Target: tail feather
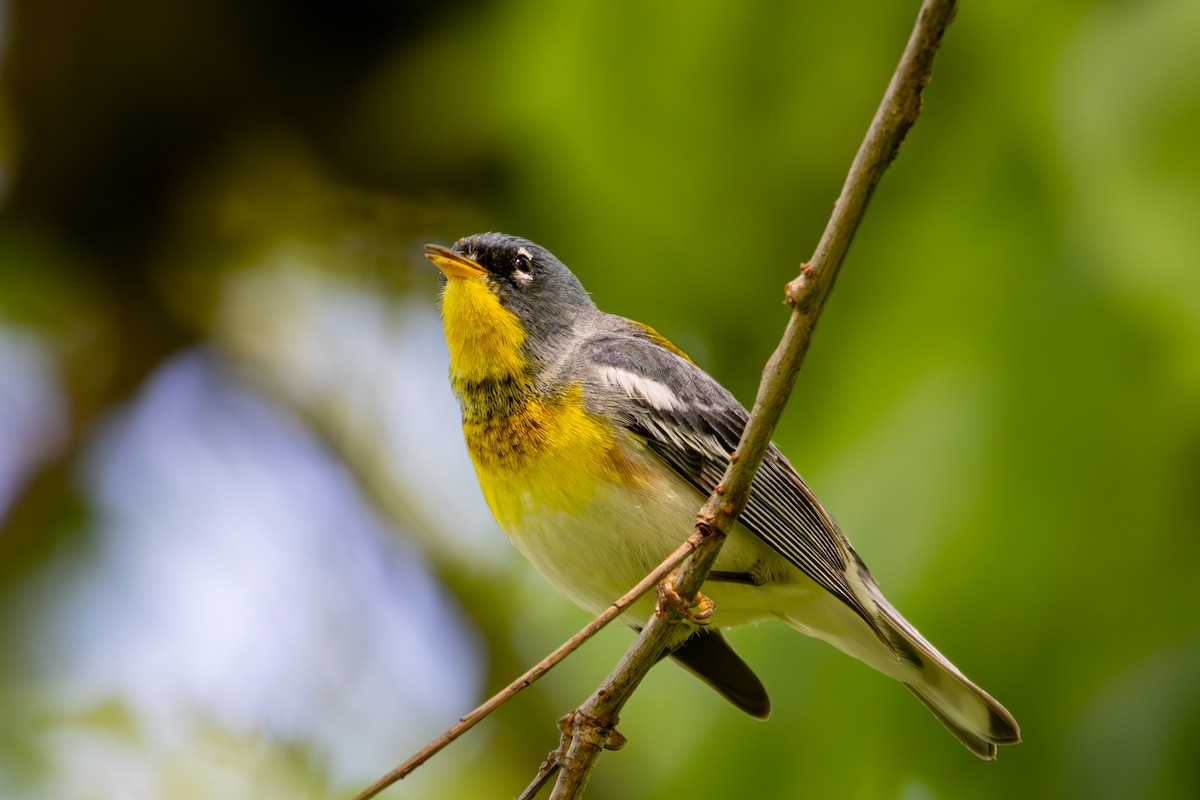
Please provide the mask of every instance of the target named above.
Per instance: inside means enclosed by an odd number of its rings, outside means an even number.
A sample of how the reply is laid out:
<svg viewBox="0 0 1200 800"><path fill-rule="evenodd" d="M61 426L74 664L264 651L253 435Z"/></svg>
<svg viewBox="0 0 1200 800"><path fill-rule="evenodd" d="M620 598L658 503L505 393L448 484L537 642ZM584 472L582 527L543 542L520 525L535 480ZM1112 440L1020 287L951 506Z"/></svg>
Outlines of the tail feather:
<svg viewBox="0 0 1200 800"><path fill-rule="evenodd" d="M997 745L1009 745L1021 742L1019 728L1014 718L1002 705L968 679L930 644L884 600L878 603L880 618L886 630L905 643L898 651L918 669L908 675L895 675L934 715L958 740L979 757L989 761L995 758Z"/></svg>
<svg viewBox="0 0 1200 800"><path fill-rule="evenodd" d="M982 759L995 759L997 745L1018 744L1020 735L1017 723L1004 707L968 679L915 630L886 600L863 567L858 588L873 616L870 624L858 613L830 594L822 594L801 603L791 604L775 612L789 624L805 633L825 640L839 649L905 685L959 741Z"/></svg>
<svg viewBox="0 0 1200 800"><path fill-rule="evenodd" d="M947 729L951 734L976 755L985 760L995 760L998 745L1019 744L1020 736L1014 721L1010 718L997 717L997 724L989 728L989 733L985 735L972 728L966 727L946 714L940 701L928 696L911 684L905 683L905 687L910 690ZM1006 717L1007 712L1000 708Z"/></svg>
<svg viewBox="0 0 1200 800"><path fill-rule="evenodd" d="M765 719L769 717L771 709L770 702L765 689L753 670L738 656L720 630L699 630L670 654L674 660L711 686L737 707L754 718Z"/></svg>

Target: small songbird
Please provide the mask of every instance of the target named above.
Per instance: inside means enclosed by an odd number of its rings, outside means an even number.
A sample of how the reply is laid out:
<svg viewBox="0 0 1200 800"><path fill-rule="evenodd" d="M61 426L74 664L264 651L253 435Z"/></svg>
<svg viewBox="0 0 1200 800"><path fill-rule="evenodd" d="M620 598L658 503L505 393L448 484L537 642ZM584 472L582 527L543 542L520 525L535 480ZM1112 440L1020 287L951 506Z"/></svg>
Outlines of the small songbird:
<svg viewBox="0 0 1200 800"><path fill-rule="evenodd" d="M447 277L440 304L450 358L450 381L461 406L464 438L486 501L501 528L540 573L581 607L598 614L650 572L691 533L699 506L721 480L749 416L733 396L663 336L647 326L599 310L577 278L551 253L532 242L496 232L461 238L451 249L428 244L426 255ZM731 530L702 592L716 604L712 626L680 623L670 655L751 716L766 718L771 706L760 680L733 650L720 629L772 617L823 640L905 685L973 754L994 759L997 746L1020 742L1018 725L1004 707L970 681L917 632L885 599L874 579L829 514L774 445L770 447L754 479L748 504ZM622 617L631 626L642 626L652 611L653 599L644 598Z"/></svg>

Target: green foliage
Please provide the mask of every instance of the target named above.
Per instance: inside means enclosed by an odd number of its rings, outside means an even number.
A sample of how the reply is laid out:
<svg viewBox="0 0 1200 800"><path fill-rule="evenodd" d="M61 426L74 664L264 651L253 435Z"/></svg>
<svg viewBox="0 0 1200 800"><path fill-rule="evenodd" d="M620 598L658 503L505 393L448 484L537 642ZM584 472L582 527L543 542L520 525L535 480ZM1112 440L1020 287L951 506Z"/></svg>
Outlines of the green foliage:
<svg viewBox="0 0 1200 800"><path fill-rule="evenodd" d="M810 254L911 26L918 4L555 3L515 0L409 15L351 3L339 28L299 15L289 37L232 1L142 21L142 4L112 3L111 24L46 26L44 6L70 21L81 2L13 2L0 105L0 345L10 383L0 382L0 420L45 419L38 435L0 444L27 460L0 519L0 694L22 728L0 721L0 795L24 798L176 796L185 783L199 796L340 796L384 772L586 621L512 553L484 514L454 426L435 315L436 272L419 259L419 244L495 228L545 244L579 275L601 307L654 325L749 403L786 319L781 288ZM899 687L819 643L770 624L731 635L773 693L774 717L764 724L743 717L673 665L656 669L622 719L629 746L603 757L588 797L1194 797L1200 790L1194 755L1200 744L1200 592L1196 588L1200 522L1200 227L1200 53L1195 2L1074 2L965 4L946 36L922 115L866 214L776 439L846 531L898 607L958 665L1015 713L1026 740L989 765L972 759ZM81 632L79 584L119 596L117 532L134 526L97 487L122 471L113 445L150 404L172 357L201 344L220 353L220 379L249 388L290 435L338 456L321 481L352 485L358 512L390 523L376 559L428 574L429 590L395 610L436 630L387 677L352 671L335 653L369 666L391 644L331 623L305 632L329 681L296 700L326 725L212 713L201 701L168 706L184 757L163 747L136 691L103 687L122 669L130 619L111 613ZM558 738L552 720L584 698L628 644L627 631L610 631L398 788L394 796L515 796ZM195 567L221 576L203 606L216 618L228 590L251 580L233 565L263 561L259 551L207 559L209 480L243 461L211 469L208 430L194 449L167 448L168 488L147 477L135 504L167 532L187 523ZM286 589L257 596L289 624L253 629L257 648L285 648L314 612L296 596L332 609L364 575L331 569L301 592L285 587L296 565L283 561L267 578ZM83 780L109 753L145 779L127 793ZM335 718L343 690L394 684L377 712ZM441 686L427 676L456 660L471 666L434 706L420 703ZM245 652L245 683L266 698L278 677ZM263 483L240 471L239 509L257 507ZM101 671L69 643L114 642ZM317 43L329 74L308 62L295 43ZM351 534L332 523L323 544L337 553ZM318 493L304 482L283 497Z"/></svg>

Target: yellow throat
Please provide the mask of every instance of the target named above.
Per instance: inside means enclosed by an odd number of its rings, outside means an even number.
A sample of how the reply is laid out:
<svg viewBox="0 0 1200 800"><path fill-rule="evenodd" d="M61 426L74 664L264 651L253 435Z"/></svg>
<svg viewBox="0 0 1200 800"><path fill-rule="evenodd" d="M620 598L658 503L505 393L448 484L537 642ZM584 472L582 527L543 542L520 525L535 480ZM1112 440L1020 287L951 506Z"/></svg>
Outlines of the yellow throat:
<svg viewBox="0 0 1200 800"><path fill-rule="evenodd" d="M450 357L450 382L462 408L464 437L485 499L501 527L513 535L530 514L561 512L575 514L584 510L604 483L636 481L636 469L618 444L611 424L585 410L580 386L573 383L547 395L534 386L534 369L522 349L526 336L518 317L502 305L486 283L486 276L449 277L443 294L441 308Z"/></svg>

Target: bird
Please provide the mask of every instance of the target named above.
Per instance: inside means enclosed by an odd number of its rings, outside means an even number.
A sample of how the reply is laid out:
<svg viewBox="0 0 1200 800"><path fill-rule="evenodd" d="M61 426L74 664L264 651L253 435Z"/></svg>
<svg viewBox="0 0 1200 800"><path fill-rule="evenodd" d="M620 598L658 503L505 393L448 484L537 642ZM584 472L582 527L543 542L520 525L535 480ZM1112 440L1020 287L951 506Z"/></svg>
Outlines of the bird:
<svg viewBox="0 0 1200 800"><path fill-rule="evenodd" d="M601 311L576 276L548 250L519 236L491 232L463 237L449 247L427 244L425 254L445 275L439 306L449 355L450 386L460 405L464 439L484 498L498 525L538 572L580 607L598 614L650 572L690 534L700 505L720 482L749 417L745 408L716 380L652 327ZM737 519L702 590L714 606L710 626L684 620L668 645L669 655L751 717L766 719L772 706L761 680L732 647L722 629L772 618L829 644L904 685L972 754L994 760L998 746L1019 743L1021 734L1013 715L942 656L885 598L870 572L825 508L773 443L753 480L746 507ZM638 629L652 613L653 599L644 598L625 612L621 620Z"/></svg>

